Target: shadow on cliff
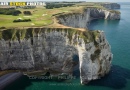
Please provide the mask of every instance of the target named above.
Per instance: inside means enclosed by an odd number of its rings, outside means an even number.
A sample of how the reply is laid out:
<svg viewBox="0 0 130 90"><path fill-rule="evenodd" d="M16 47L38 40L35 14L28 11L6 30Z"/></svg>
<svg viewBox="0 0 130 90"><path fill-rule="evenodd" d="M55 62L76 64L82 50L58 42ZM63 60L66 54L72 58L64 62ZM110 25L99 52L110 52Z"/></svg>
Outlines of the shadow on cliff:
<svg viewBox="0 0 130 90"><path fill-rule="evenodd" d="M96 86L109 87L115 89L121 89L125 87L127 83L127 79L130 79L130 70L119 66L117 65L113 65L109 74L104 77L100 78L102 79L92 81L88 84L85 86ZM42 82L40 83L44 82L49 83L55 82L54 83L56 82L53 80L50 81L49 79L49 81L36 79L32 80L34 79L29 79L28 77L24 76L23 77L17 80L13 83L5 88L4 90L24 90L28 87L33 85L33 82L39 82L37 83ZM61 80L59 83L62 82ZM77 73L79 73L78 71ZM79 74L78 75L79 77Z"/></svg>
<svg viewBox="0 0 130 90"><path fill-rule="evenodd" d="M109 20L99 19L96 19L92 20L88 26L88 29L91 30L95 30L95 26L96 28L96 30L100 30L102 27L102 30L107 30L104 28L108 27L106 28L110 27L113 27L114 28L118 26L120 21L121 20Z"/></svg>
<svg viewBox="0 0 130 90"><path fill-rule="evenodd" d="M26 76L22 76L21 78L17 80L13 83L9 85L5 88L3 89L6 90L24 90L28 87L33 85L33 82L39 82L37 83L42 82L40 83L45 82L49 84L49 83L53 83L58 82L58 83L63 82L66 80L64 79L59 79L55 78L51 79L36 79L32 77L30 78ZM76 65L74 66L73 75L77 78L79 78L80 74L79 69L79 57L76 55L73 56L73 61L74 61ZM51 74L48 72L47 71L46 76L49 76ZM70 82L72 81L71 79ZM42 85L41 87L43 87Z"/></svg>
<svg viewBox="0 0 130 90"><path fill-rule="evenodd" d="M32 85L32 84L28 78L27 76L22 76L21 78L17 79L17 80L6 87L5 86L4 90L25 90L26 87Z"/></svg>
<svg viewBox="0 0 130 90"><path fill-rule="evenodd" d="M54 80L44 79L37 79L36 77L36 79L32 77L28 77L24 75L23 76L12 83L3 89L6 90L24 90L28 87L34 84L32 83L34 82L45 82L52 81ZM48 72L47 73L48 75ZM1 89L0 88L0 90L1 90Z"/></svg>
<svg viewBox="0 0 130 90"><path fill-rule="evenodd" d="M91 86L100 86L109 87L115 89L121 89L125 87L127 82L127 79L130 79L130 70L128 69L126 69L117 65L113 65L111 68L111 70L109 74L102 78L98 80L91 81L88 85Z"/></svg>

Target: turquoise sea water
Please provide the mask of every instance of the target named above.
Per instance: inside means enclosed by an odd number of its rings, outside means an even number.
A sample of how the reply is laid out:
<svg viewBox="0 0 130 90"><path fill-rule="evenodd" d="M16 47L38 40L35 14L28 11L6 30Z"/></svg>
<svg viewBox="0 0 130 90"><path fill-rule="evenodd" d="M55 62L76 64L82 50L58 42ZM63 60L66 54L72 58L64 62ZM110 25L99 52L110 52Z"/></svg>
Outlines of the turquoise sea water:
<svg viewBox="0 0 130 90"><path fill-rule="evenodd" d="M121 14L121 18L120 22L119 20L93 20L90 25L89 28L89 29L93 30L97 29L98 30L103 30L105 33L106 37L110 44L112 48L113 57L112 66L111 70L109 74L103 78L99 80L93 81L87 85L86 86L80 85L80 80L79 78L72 80L64 82L49 81L37 80L31 80L24 76L15 82L8 86L5 90L130 90L130 3L121 3L121 10L120 8Z"/></svg>

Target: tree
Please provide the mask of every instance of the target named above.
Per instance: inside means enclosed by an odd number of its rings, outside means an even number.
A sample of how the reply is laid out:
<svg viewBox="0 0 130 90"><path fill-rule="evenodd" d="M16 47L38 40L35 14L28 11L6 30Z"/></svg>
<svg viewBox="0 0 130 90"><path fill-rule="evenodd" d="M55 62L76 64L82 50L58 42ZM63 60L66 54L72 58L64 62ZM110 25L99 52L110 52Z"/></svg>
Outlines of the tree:
<svg viewBox="0 0 130 90"><path fill-rule="evenodd" d="M16 16L22 13L20 12L22 11L17 10L10 8L12 9L8 8L4 9L6 8L3 9L2 7L0 10L0 14L8 15L12 15Z"/></svg>
<svg viewBox="0 0 130 90"><path fill-rule="evenodd" d="M22 11L17 10L13 11L12 15L17 16L18 15L22 13L20 12Z"/></svg>

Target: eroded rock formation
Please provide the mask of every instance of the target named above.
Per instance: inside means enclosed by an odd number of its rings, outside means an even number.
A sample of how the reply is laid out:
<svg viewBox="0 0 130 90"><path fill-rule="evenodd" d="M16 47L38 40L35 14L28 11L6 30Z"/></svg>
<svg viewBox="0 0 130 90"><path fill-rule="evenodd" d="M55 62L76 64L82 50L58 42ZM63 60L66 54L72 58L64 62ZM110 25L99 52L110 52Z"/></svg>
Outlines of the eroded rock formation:
<svg viewBox="0 0 130 90"><path fill-rule="evenodd" d="M0 31L0 70L12 69L21 70L28 70L31 72L39 70L41 70L45 72L50 72L51 75L55 74L58 75L64 73L68 74L69 75L73 73L75 67L79 66L79 67L75 69L79 69L81 82L83 84L87 84L89 81L97 79L103 76L109 72L111 66L112 54L110 48L110 46L107 41L105 37L104 32L97 30L99 31L90 31L88 30L84 31L76 30L73 28L42 28L38 27L40 28L17 29L12 29L4 30ZM87 28L87 27L92 19L96 18L113 19L120 19L120 15L115 12L110 12L110 11L92 8L91 9L89 8L90 9L85 9L83 13L76 13L61 15L57 16L57 18L61 24L77 28ZM80 61L74 61L74 56L78 56L79 60Z"/></svg>
<svg viewBox="0 0 130 90"><path fill-rule="evenodd" d="M52 72L50 73L53 74L53 72L58 72L59 74L64 73L68 74L72 74L73 70L73 68L79 63L80 74L81 79L81 83L85 84L85 83L90 81L94 79L97 79L103 76L109 72L111 64L112 55L110 49L110 47L104 36L104 33L99 31L78 31L71 29L59 29L54 28L50 29L38 28L35 29L31 28L33 29L23 30L6 30L1 32L1 36L2 34L3 36L0 41L0 69L3 70L9 69L26 70L34 71L37 70L44 70L48 69L48 72ZM77 62L72 59L76 54L79 58L79 62L75 64Z"/></svg>

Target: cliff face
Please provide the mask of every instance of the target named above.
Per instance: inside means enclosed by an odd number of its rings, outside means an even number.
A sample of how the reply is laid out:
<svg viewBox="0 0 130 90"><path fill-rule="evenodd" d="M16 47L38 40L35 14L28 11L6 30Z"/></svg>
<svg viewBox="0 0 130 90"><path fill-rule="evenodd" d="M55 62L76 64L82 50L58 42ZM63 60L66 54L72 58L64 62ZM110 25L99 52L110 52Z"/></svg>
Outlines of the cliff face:
<svg viewBox="0 0 130 90"><path fill-rule="evenodd" d="M120 12L110 10L100 9L92 9L94 8L90 9L90 16L93 18L99 19L100 18L114 20L119 20L120 18Z"/></svg>
<svg viewBox="0 0 130 90"><path fill-rule="evenodd" d="M92 8L86 8L88 9L83 9L85 10L81 13L71 13L63 15L61 15L57 16L57 18L59 21L59 23L67 26L79 28L87 28L87 27L92 19L97 19L101 18L114 20L119 19L120 19L120 13L115 11L105 10L106 9Z"/></svg>
<svg viewBox="0 0 130 90"><path fill-rule="evenodd" d="M63 73L65 73L69 75L73 73L74 71L79 69L80 71L81 84L85 84L92 80L97 79L103 76L109 72L111 65L112 53L111 55L110 47L107 41L104 36L104 33L100 31L78 31L71 29L54 28L50 29L40 28L29 28L31 29L23 30L5 30L0 32L0 61L0 69L3 70L9 69L24 70L34 71L38 70L42 70L45 72L50 72L52 76L55 73L59 73L56 75ZM78 61L74 59L75 55L79 57L79 61ZM78 65L79 63L79 68L74 68Z"/></svg>
<svg viewBox="0 0 130 90"><path fill-rule="evenodd" d="M86 85L89 81L100 78L109 72L111 66L112 54L110 50L110 46L105 38L104 33L105 32L99 31L90 31L88 30L82 31L72 28L29 28L27 29L12 29L4 30L0 31L0 70L12 69L21 70L26 70L30 72L39 71L39 70L44 73L48 72L52 75L59 75L63 73L65 73L69 75L72 75L75 71L79 70L80 71L80 75L81 83ZM87 28L87 27L92 19L104 18L105 19L120 19L120 14L116 12L109 11L101 9L93 8L83 9L85 10L81 13L70 13L56 16L56 17L61 24L77 28Z"/></svg>
<svg viewBox="0 0 130 90"><path fill-rule="evenodd" d="M108 9L120 9L120 4L114 3L105 3L107 4L102 4L102 6Z"/></svg>

